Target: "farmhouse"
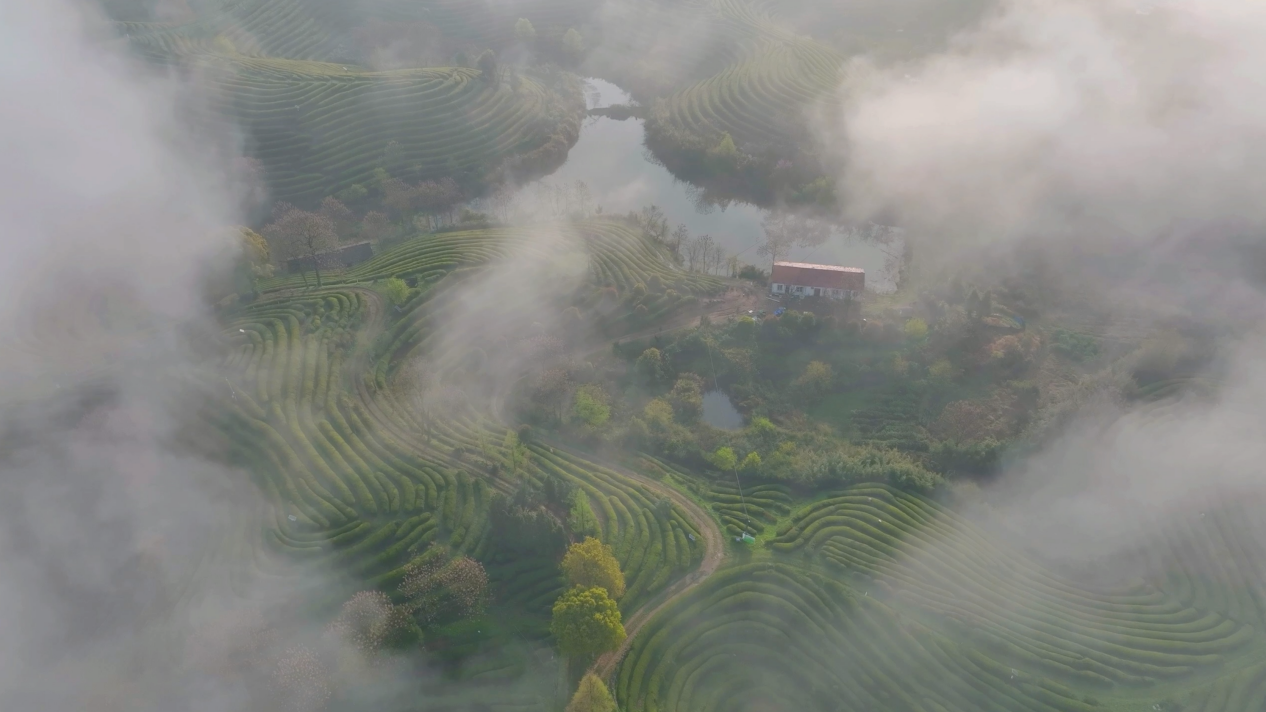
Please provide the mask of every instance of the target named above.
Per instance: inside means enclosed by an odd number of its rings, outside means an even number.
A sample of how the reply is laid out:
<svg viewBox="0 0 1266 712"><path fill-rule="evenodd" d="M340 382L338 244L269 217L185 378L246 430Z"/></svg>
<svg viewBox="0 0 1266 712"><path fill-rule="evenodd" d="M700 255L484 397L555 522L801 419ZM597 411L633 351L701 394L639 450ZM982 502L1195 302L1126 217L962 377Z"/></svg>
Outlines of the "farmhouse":
<svg viewBox="0 0 1266 712"><path fill-rule="evenodd" d="M864 291L865 273L863 269L853 267L780 261L774 263L770 281L772 294L777 295L806 296L823 296L834 299L857 298Z"/></svg>

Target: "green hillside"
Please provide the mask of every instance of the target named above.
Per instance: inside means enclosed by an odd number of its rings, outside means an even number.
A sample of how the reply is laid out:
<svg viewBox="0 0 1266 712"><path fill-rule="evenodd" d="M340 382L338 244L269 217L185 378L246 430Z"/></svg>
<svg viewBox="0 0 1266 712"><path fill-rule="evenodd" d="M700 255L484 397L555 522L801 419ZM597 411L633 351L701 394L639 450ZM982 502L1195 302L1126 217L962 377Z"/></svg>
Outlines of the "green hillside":
<svg viewBox="0 0 1266 712"><path fill-rule="evenodd" d="M205 77L216 99L214 107L246 133L248 155L261 160L273 198L307 205L357 184L369 183L375 168L383 168L396 177L414 181L449 176L474 184L496 180L507 170L520 177L548 172L561 163L577 137L584 107L577 79L560 71L498 65L490 76L475 67L476 57L485 50L508 51L513 48L512 19L494 16L465 16L442 4L381 3L376 12L348 14L348 4L297 0L258 0L250 2L191 2L186 11L161 21L120 20L118 30L139 54L156 62L176 65ZM441 50L418 52L386 67L374 58L405 40L430 48L425 31L450 40ZM542 3L543 18L560 11L550 3ZM388 34L393 22L401 35Z"/></svg>

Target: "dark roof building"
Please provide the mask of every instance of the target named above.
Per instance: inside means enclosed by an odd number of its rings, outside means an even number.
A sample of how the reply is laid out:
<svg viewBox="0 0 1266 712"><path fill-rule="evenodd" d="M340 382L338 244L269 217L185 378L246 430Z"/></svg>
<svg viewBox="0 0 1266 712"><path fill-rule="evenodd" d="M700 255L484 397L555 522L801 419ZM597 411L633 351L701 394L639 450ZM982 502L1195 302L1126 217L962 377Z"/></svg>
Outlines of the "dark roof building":
<svg viewBox="0 0 1266 712"><path fill-rule="evenodd" d="M341 247L337 249L316 254L316 263L319 268L333 270L349 268L369 260L374 255L372 244L367 241ZM295 272L301 269L310 270L313 266L313 260L309 257L295 258L287 260L286 267L289 272Z"/></svg>
<svg viewBox="0 0 1266 712"><path fill-rule="evenodd" d="M774 263L770 279L771 293L777 295L810 296L823 296L835 299L859 297L864 290L865 282L865 271L860 268L817 264L779 261Z"/></svg>

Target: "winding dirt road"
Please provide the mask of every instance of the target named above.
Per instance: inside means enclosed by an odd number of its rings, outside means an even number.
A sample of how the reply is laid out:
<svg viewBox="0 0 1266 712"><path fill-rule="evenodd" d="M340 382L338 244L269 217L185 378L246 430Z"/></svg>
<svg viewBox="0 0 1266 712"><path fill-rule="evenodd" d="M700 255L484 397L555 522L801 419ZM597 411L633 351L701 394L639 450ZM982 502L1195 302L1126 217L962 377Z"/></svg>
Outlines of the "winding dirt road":
<svg viewBox="0 0 1266 712"><path fill-rule="evenodd" d="M703 582L718 569L725 555L724 537L718 525L704 509L680 492L660 482L617 465L602 463L606 466L653 491L667 497L680 506L703 537L705 549L703 559L698 568L666 589L636 610L625 623L627 637L617 650L601 655L588 670L605 680L609 678L630 647L643 626L660 610Z"/></svg>

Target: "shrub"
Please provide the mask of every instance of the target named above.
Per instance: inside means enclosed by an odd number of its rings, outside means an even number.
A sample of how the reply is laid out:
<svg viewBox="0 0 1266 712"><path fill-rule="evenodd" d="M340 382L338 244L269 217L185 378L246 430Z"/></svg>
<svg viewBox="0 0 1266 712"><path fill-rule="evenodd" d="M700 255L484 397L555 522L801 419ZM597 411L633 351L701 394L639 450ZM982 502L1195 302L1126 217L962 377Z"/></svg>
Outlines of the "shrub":
<svg viewBox="0 0 1266 712"><path fill-rule="evenodd" d="M403 305L408 299L409 295L409 288L405 281L399 278L393 277L386 280L384 284L384 290L389 300L393 304L397 306Z"/></svg>
<svg viewBox="0 0 1266 712"><path fill-rule="evenodd" d="M566 708L564 712L617 712L617 707L615 702L603 681L592 673L588 673L582 679L578 688Z"/></svg>
<svg viewBox="0 0 1266 712"><path fill-rule="evenodd" d="M826 393L830 388L834 377L831 365L815 360L806 365L804 372L791 385L800 393L801 397L810 400L816 400Z"/></svg>
<svg viewBox="0 0 1266 712"><path fill-rule="evenodd" d="M574 397L573 414L591 428L600 428L607 423L610 415L610 407L606 404L607 399L606 394L598 384L587 384L578 389Z"/></svg>
<svg viewBox="0 0 1266 712"><path fill-rule="evenodd" d="M928 332L928 325L923 319L915 317L910 319L905 322L904 329L906 336L912 339L922 339L926 337Z"/></svg>

